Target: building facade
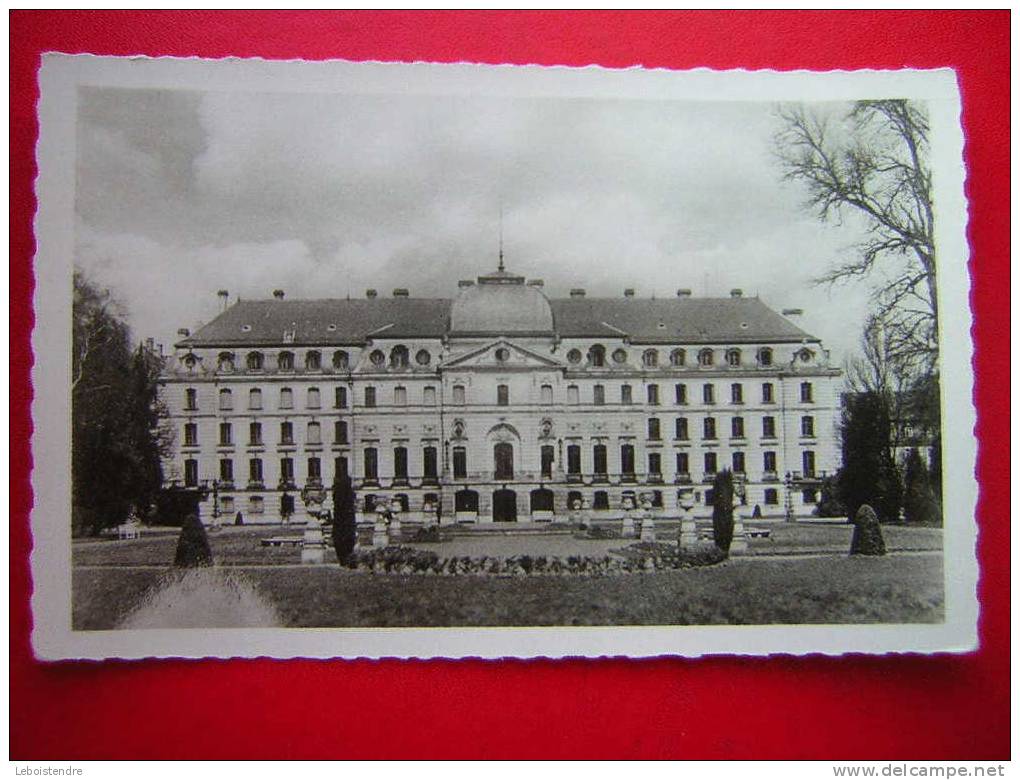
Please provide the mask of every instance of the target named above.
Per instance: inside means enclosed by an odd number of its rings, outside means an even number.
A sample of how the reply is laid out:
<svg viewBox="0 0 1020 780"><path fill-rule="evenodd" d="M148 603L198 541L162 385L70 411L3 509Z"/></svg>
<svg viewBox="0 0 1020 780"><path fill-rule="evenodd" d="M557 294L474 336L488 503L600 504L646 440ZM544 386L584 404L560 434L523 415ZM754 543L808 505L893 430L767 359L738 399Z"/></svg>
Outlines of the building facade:
<svg viewBox="0 0 1020 780"><path fill-rule="evenodd" d="M793 323L797 311L775 312L756 297L696 298L684 289L670 299L639 298L629 289L620 298L592 298L577 288L568 298L548 299L541 283L503 270L463 282L454 299L417 299L401 288L384 298L372 290L355 300L287 300L280 290L269 300L237 301L217 317L193 334L184 331L167 363L160 387L176 441L163 469L169 486L208 488L211 499L200 504L203 517L242 514L245 522L276 522L305 515L301 492L306 486L329 486L338 472L352 477L363 519L382 501L399 502L407 519L486 523L560 520L581 508L592 521L619 519L630 498L648 503L656 517L676 518L681 494L689 490L702 517L711 513L711 482L716 472L728 467L744 484L749 505L759 505L764 519L811 513L822 476L838 468L839 375L820 342Z"/></svg>

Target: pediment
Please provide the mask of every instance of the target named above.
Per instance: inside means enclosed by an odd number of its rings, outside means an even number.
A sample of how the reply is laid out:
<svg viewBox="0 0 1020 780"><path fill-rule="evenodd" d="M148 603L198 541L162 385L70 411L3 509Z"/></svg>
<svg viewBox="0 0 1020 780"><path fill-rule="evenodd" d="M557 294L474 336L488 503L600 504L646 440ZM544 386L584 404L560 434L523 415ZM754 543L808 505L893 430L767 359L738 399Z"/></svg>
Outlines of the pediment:
<svg viewBox="0 0 1020 780"><path fill-rule="evenodd" d="M504 339L500 339L479 347L475 347L460 353L449 356L440 367L445 368L488 370L519 370L559 368L563 366L559 361Z"/></svg>

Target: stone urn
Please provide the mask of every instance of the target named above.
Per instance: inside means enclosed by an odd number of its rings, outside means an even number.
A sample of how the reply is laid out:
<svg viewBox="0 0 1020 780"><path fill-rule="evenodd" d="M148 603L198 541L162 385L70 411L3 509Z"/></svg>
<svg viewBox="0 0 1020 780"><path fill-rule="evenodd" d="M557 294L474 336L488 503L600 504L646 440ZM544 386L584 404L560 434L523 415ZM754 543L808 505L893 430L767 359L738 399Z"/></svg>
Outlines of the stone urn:
<svg viewBox="0 0 1020 780"><path fill-rule="evenodd" d="M744 524L745 514L753 511L743 504L744 491L735 489L733 493L733 536L729 551L730 555L743 555L748 553L748 539Z"/></svg>
<svg viewBox="0 0 1020 780"><path fill-rule="evenodd" d="M636 506L635 501L631 496L626 496L623 500L623 507L624 513L622 523L621 537L634 537L636 534L635 521L635 512Z"/></svg>
<svg viewBox="0 0 1020 780"><path fill-rule="evenodd" d="M643 494L641 502L640 541L653 542L656 540L655 522L652 516L652 500L647 496Z"/></svg>
<svg viewBox="0 0 1020 780"><path fill-rule="evenodd" d="M322 524L323 505L328 494L325 489L307 487L302 492L302 499L305 504L308 517L303 536L301 550L301 563L306 564L324 564L326 548Z"/></svg>
<svg viewBox="0 0 1020 780"><path fill-rule="evenodd" d="M378 503L375 508L375 520L373 525L372 544L373 547L386 547L389 543L389 528L387 520L388 509L384 503Z"/></svg>

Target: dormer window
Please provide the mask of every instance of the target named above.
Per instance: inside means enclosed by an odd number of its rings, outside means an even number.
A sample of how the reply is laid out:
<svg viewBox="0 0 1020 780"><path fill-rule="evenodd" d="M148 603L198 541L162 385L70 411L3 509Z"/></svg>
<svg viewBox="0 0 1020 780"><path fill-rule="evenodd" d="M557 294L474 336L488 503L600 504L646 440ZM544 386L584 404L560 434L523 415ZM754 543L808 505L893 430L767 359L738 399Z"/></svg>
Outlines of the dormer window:
<svg viewBox="0 0 1020 780"><path fill-rule="evenodd" d="M371 364L376 367L380 367L384 366L385 362L385 355L382 351L377 349L372 352L369 357Z"/></svg>
<svg viewBox="0 0 1020 780"><path fill-rule="evenodd" d="M658 367L658 352L652 348L643 352L642 359L643 365L647 368Z"/></svg>
<svg viewBox="0 0 1020 780"><path fill-rule="evenodd" d="M591 367L605 367L605 347L599 343L591 347L588 353L588 362Z"/></svg>
<svg viewBox="0 0 1020 780"><path fill-rule="evenodd" d="M277 366L280 371L293 371L294 367L294 353L287 351L279 353L277 360Z"/></svg>
<svg viewBox="0 0 1020 780"><path fill-rule="evenodd" d="M417 364L421 366L427 366L431 361L431 355L429 351L425 349L420 349L416 354L415 359Z"/></svg>
<svg viewBox="0 0 1020 780"><path fill-rule="evenodd" d="M681 367L685 365L686 359L686 354L684 349L674 349L670 355L670 362L672 367Z"/></svg>
<svg viewBox="0 0 1020 780"><path fill-rule="evenodd" d="M249 371L262 371L264 364L264 358L261 352L249 352L246 357L246 366Z"/></svg>
<svg viewBox="0 0 1020 780"><path fill-rule="evenodd" d="M737 349L729 349L726 353L727 364L731 367L739 367L741 363L741 352Z"/></svg>
<svg viewBox="0 0 1020 780"><path fill-rule="evenodd" d="M393 368L407 368L409 364L409 352L406 346L398 345L391 350L390 357L390 366Z"/></svg>
<svg viewBox="0 0 1020 780"><path fill-rule="evenodd" d="M567 358L568 362L575 365L580 363L582 359L582 354L580 350L575 348L570 350L567 354Z"/></svg>
<svg viewBox="0 0 1020 780"><path fill-rule="evenodd" d="M234 371L234 353L224 352L218 356L218 371L228 373Z"/></svg>
<svg viewBox="0 0 1020 780"><path fill-rule="evenodd" d="M759 350L758 357L759 364L762 366L771 366L773 362L773 353L771 348L764 347Z"/></svg>
<svg viewBox="0 0 1020 780"><path fill-rule="evenodd" d="M197 359L195 355L189 353L181 360L186 370L190 372L194 371L197 364Z"/></svg>
<svg viewBox="0 0 1020 780"><path fill-rule="evenodd" d="M311 371L317 371L321 369L321 353L318 351L309 351L305 357L305 369Z"/></svg>
<svg viewBox="0 0 1020 780"><path fill-rule="evenodd" d="M333 352L332 363L334 369L345 370L349 367L349 356L347 352L342 350Z"/></svg>
<svg viewBox="0 0 1020 780"><path fill-rule="evenodd" d="M700 351L698 355L698 362L700 366L712 366L714 361L712 349L706 348Z"/></svg>
<svg viewBox="0 0 1020 780"><path fill-rule="evenodd" d="M617 348L613 353L613 358L614 362L618 364L624 364L627 360L627 351L621 348Z"/></svg>

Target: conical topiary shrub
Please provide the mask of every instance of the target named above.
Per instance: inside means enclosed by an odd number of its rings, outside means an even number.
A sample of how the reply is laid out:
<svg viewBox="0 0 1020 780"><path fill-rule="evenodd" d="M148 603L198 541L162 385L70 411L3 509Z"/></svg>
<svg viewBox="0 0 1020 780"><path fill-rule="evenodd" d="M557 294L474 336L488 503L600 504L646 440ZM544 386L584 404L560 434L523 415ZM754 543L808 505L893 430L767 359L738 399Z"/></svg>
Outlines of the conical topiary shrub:
<svg viewBox="0 0 1020 780"><path fill-rule="evenodd" d="M713 484L713 513L712 518L714 543L720 550L728 555L732 542L734 531L733 502L734 488L733 475L727 468L716 474Z"/></svg>
<svg viewBox="0 0 1020 780"><path fill-rule="evenodd" d="M177 545L174 563L175 567L187 568L213 565L213 558L204 527L196 514L189 514L184 521Z"/></svg>
<svg viewBox="0 0 1020 780"><path fill-rule="evenodd" d="M334 512L332 532L332 540L338 561L342 566L348 561L356 544L355 503L355 497L350 478L345 474L341 474L335 479L332 490L333 494Z"/></svg>
<svg viewBox="0 0 1020 780"><path fill-rule="evenodd" d="M854 519L854 528L850 552L851 555L884 555L886 551L881 528L877 515L870 505L864 504L859 509Z"/></svg>

